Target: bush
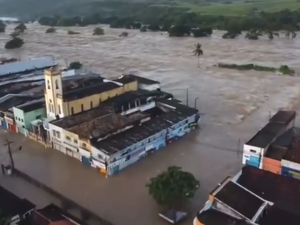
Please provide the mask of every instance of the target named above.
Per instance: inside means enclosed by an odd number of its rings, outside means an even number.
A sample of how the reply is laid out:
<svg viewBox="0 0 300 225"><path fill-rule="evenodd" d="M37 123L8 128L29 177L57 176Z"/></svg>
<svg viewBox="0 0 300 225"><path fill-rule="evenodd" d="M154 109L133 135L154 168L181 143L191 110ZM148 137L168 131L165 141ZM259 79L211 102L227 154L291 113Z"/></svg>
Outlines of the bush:
<svg viewBox="0 0 300 225"><path fill-rule="evenodd" d="M56 31L57 30L53 27L51 27L47 29L45 33L55 33Z"/></svg>
<svg viewBox="0 0 300 225"><path fill-rule="evenodd" d="M142 26L140 30L140 32L147 32L147 26Z"/></svg>
<svg viewBox="0 0 300 225"><path fill-rule="evenodd" d="M14 49L22 47L24 43L23 39L16 37L12 39L5 44L5 48L8 49Z"/></svg>
<svg viewBox="0 0 300 225"><path fill-rule="evenodd" d="M22 33L27 29L26 25L25 25L22 23L18 25L13 29L16 31L18 31Z"/></svg>
<svg viewBox="0 0 300 225"><path fill-rule="evenodd" d="M94 35L104 35L104 30L102 28L98 27L94 29L93 34Z"/></svg>
<svg viewBox="0 0 300 225"><path fill-rule="evenodd" d="M74 32L76 31L69 30L68 33L70 35L81 34L78 32Z"/></svg>
<svg viewBox="0 0 300 225"><path fill-rule="evenodd" d="M220 63L219 62L218 67L230 69L245 70L250 70L263 71L274 72L278 69L271 67L261 66L253 64L244 64L240 65L234 64L228 64Z"/></svg>
<svg viewBox="0 0 300 225"><path fill-rule="evenodd" d="M169 36L172 37L178 37L189 36L191 32L190 29L190 27L183 25L176 25L172 26L169 30Z"/></svg>
<svg viewBox="0 0 300 225"><path fill-rule="evenodd" d="M121 37L127 37L128 36L128 32L123 32L118 36Z"/></svg>
<svg viewBox="0 0 300 225"><path fill-rule="evenodd" d="M221 36L223 37L221 38L226 39L233 39L237 37L239 35L236 33L227 32Z"/></svg>
<svg viewBox="0 0 300 225"><path fill-rule="evenodd" d="M149 25L148 26L148 30L155 31L160 31L160 26L156 24L151 24Z"/></svg>
<svg viewBox="0 0 300 225"><path fill-rule="evenodd" d="M288 65L281 65L278 71L283 74L286 75L294 75L295 73L295 71L287 66Z"/></svg>
<svg viewBox="0 0 300 225"><path fill-rule="evenodd" d="M212 32L213 32L212 28L195 28L197 29L192 29L191 32L193 33L194 37L206 37L211 36Z"/></svg>
<svg viewBox="0 0 300 225"><path fill-rule="evenodd" d="M68 68L71 69L79 69L83 66L82 65L79 61L75 61L70 63Z"/></svg>

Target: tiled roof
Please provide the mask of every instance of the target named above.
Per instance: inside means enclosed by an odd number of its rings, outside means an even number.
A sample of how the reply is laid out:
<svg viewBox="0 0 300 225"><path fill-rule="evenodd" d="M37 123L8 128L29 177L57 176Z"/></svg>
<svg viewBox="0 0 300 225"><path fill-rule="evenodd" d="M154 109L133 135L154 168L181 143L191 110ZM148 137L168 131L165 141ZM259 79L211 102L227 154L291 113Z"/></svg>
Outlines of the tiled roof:
<svg viewBox="0 0 300 225"><path fill-rule="evenodd" d="M240 220L223 213L214 209L210 209L203 212L197 214L197 217L198 221L205 225L251 225L243 220Z"/></svg>
<svg viewBox="0 0 300 225"><path fill-rule="evenodd" d="M300 180L279 175L263 170L254 167L248 166L242 167L242 173L237 182L252 192L264 199L274 203L277 207L286 211L296 214L300 215L300 210L299 212L300 204L300 197L299 193L300 187Z"/></svg>
<svg viewBox="0 0 300 225"><path fill-rule="evenodd" d="M286 128L286 124L282 123L272 122L270 122L265 126L252 137L246 144L247 145L259 147L264 148L268 146L280 133L281 132Z"/></svg>
<svg viewBox="0 0 300 225"><path fill-rule="evenodd" d="M294 119L295 119L296 115L296 112L294 111L279 110L272 118L271 116L270 122L282 123L287 124Z"/></svg>
<svg viewBox="0 0 300 225"><path fill-rule="evenodd" d="M255 215L261 206L263 205L264 201L257 197L257 196L241 187L235 183L230 181L215 195L216 198L228 206L247 218L251 220Z"/></svg>

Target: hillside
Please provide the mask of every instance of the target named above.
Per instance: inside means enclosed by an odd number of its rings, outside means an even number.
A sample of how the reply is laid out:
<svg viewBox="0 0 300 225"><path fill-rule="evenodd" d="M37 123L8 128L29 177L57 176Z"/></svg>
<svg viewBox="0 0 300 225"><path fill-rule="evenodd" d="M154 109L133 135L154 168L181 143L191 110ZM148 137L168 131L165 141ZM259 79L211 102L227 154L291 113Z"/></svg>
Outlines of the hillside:
<svg viewBox="0 0 300 225"><path fill-rule="evenodd" d="M157 10L168 7L172 9L176 8L175 11L190 11L207 15L243 16L251 15L261 11L268 12L274 12L286 9L295 10L300 9L300 1L296 0L212 0L133 0L122 1L116 0L50 0L0 0L0 16L16 16L29 17L48 15L63 15L67 16L78 15L82 15L98 13L104 16L120 16L119 14L126 16L135 16L148 10L153 11L153 7Z"/></svg>

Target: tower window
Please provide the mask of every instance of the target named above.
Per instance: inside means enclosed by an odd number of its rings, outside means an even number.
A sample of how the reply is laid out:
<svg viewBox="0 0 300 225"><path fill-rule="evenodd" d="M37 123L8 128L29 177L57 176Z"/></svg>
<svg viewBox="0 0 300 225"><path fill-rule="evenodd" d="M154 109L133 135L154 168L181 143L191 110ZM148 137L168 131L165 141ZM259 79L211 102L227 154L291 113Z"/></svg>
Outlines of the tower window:
<svg viewBox="0 0 300 225"><path fill-rule="evenodd" d="M92 110L93 106L93 101L91 101L90 103L90 107Z"/></svg>
<svg viewBox="0 0 300 225"><path fill-rule="evenodd" d="M58 80L55 80L55 83L56 89L59 89Z"/></svg>
<svg viewBox="0 0 300 225"><path fill-rule="evenodd" d="M61 105L59 103L58 106L59 114L61 114Z"/></svg>
<svg viewBox="0 0 300 225"><path fill-rule="evenodd" d="M47 88L50 89L50 82L51 81L47 80Z"/></svg>
<svg viewBox="0 0 300 225"><path fill-rule="evenodd" d="M74 107L71 107L71 113L73 116L74 112Z"/></svg>
<svg viewBox="0 0 300 225"><path fill-rule="evenodd" d="M84 111L84 106L85 105L81 104L81 111Z"/></svg>

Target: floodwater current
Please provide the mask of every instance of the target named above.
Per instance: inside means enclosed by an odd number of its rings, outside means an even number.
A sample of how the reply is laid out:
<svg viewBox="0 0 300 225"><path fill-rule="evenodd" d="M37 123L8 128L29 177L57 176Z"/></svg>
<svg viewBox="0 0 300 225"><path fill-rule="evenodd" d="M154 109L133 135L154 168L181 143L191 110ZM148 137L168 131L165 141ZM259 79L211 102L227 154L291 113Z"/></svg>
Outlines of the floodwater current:
<svg viewBox="0 0 300 225"><path fill-rule="evenodd" d="M46 27L35 24L28 24L28 28L22 36L26 43L21 49L11 50L5 50L4 45L13 29L13 25L8 26L6 34L0 34L0 55L4 56L8 55L22 59L51 55L63 66L73 61L81 61L88 70L100 73L108 77L116 77L124 73L132 72L136 74L161 81L163 87L180 99L186 101L186 89L189 89L189 104L194 106L194 99L199 98L198 104L205 105L201 113L213 112L209 118L211 122L224 123L237 123L269 97L274 90L274 85L292 85L297 78L285 77L264 72L250 71L240 71L217 68L213 65L222 62L239 64L246 63L256 63L260 65L278 67L283 64L287 64L298 72L300 68L300 37L290 41L284 35L271 41L264 37L259 40L247 40L242 36L233 40L222 40L223 31L215 31L211 37L203 38L186 37L182 38L170 38L167 33L155 32L142 33L137 30L111 29L107 26L101 26L105 31L105 35L101 36L92 35L95 26L81 27L58 27L56 33L50 34L45 33ZM197 59L192 53L196 43L202 44L204 54L200 59L200 68L197 67ZM68 30L80 32L76 35L67 35ZM129 32L128 37L119 37L123 31ZM211 105L225 105L225 109Z"/></svg>

